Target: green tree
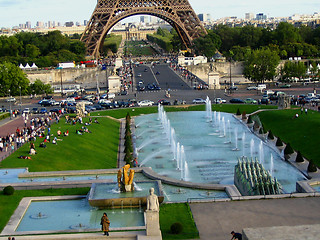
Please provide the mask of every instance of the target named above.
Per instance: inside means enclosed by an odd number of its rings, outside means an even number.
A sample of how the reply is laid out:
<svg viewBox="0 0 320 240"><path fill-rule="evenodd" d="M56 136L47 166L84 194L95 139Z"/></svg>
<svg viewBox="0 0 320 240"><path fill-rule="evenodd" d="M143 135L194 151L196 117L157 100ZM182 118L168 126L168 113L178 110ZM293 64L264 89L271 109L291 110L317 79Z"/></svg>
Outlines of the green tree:
<svg viewBox="0 0 320 240"><path fill-rule="evenodd" d="M20 87L21 89L22 94L26 94L29 83L29 81L26 76L24 72L17 66L11 63L4 62L6 63L0 64L0 96L7 96L10 90L11 95L15 96L20 94Z"/></svg>
<svg viewBox="0 0 320 240"><path fill-rule="evenodd" d="M294 43L301 42L302 39L299 33L299 30L291 24L287 22L280 22L278 26L275 31L275 39L277 42L279 46L284 45L288 43Z"/></svg>
<svg viewBox="0 0 320 240"><path fill-rule="evenodd" d="M307 68L304 64L303 62L295 62L287 61L281 70L280 71L281 75L281 79L284 81L290 81L294 78L298 78L300 79L304 77L306 73Z"/></svg>
<svg viewBox="0 0 320 240"><path fill-rule="evenodd" d="M50 84L44 84L41 80L37 79L34 83L30 84L29 89L29 93L36 94L42 94L44 93L49 94L53 92L52 88Z"/></svg>
<svg viewBox="0 0 320 240"><path fill-rule="evenodd" d="M268 48L264 48L256 50L255 50L249 55L245 61L244 68L244 76L250 80L254 82L263 82L267 80L272 80L276 75L276 68L280 62L280 58L277 53L273 51Z"/></svg>
<svg viewBox="0 0 320 240"><path fill-rule="evenodd" d="M26 57L35 58L39 56L41 52L40 52L39 48L32 44L27 44L25 49L25 53Z"/></svg>
<svg viewBox="0 0 320 240"><path fill-rule="evenodd" d="M215 33L212 31L208 31L208 34L203 37L198 37L200 38L195 39L194 44L196 49L196 53L200 55L202 55L202 54L209 58L213 56L216 52L217 49L220 48L221 44L221 40L219 36Z"/></svg>

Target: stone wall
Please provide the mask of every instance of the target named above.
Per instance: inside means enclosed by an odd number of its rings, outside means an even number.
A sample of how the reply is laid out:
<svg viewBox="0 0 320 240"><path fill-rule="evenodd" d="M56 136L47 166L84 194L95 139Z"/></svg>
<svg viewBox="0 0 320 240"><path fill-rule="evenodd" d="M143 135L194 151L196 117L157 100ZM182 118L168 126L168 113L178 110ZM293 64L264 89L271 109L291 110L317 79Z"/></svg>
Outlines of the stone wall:
<svg viewBox="0 0 320 240"><path fill-rule="evenodd" d="M105 87L107 79L106 71L102 71L95 68L76 68L72 69L55 69L47 70L25 71L27 77L33 84L37 79L41 80L44 84L58 85L62 82L64 84L81 84L83 88L87 88L96 87L98 81L100 87Z"/></svg>

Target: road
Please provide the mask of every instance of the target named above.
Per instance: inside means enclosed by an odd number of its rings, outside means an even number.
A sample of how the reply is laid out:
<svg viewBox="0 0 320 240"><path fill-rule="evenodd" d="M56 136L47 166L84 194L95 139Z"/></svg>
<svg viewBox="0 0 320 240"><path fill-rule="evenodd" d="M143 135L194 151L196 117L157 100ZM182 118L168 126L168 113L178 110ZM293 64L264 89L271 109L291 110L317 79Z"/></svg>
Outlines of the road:
<svg viewBox="0 0 320 240"><path fill-rule="evenodd" d="M178 101L185 100L187 104L191 104L193 99L197 98L201 98L205 99L208 95L211 100L218 97L227 100L228 103L231 98L241 98L239 99L253 98L257 100L262 98L263 92L252 90L246 90L247 85L239 86L239 89L230 93L224 91L224 85L221 86L222 89L212 90L196 90L192 88L185 82L166 64L157 64L153 67L150 65L141 65L137 67L134 67L134 88L129 90L127 95L121 96L123 95L116 96L115 100L119 101L122 100L134 99L139 100L153 100L155 103L162 99L166 99L172 102L177 99ZM282 88L272 85L266 86L270 89L284 92L290 95L306 94L314 91L314 88L319 91L319 83L304 86L300 84L294 85L290 88ZM22 110L27 107L31 108L36 107L41 107L36 103L42 98L32 99L26 97L22 99ZM158 83L162 90L155 90L151 91L147 89L147 84ZM135 91L139 81L143 81L146 87L146 91ZM9 110L10 104L5 101L3 98L0 102L0 107L4 107ZM10 105L12 109L20 109L20 101L19 97L16 97L18 103ZM170 98L165 98L165 91L170 89ZM61 100L61 97L55 97L56 100ZM49 110L53 107L49 107L47 109ZM155 74L159 71L159 75ZM141 73L141 77L137 76Z"/></svg>

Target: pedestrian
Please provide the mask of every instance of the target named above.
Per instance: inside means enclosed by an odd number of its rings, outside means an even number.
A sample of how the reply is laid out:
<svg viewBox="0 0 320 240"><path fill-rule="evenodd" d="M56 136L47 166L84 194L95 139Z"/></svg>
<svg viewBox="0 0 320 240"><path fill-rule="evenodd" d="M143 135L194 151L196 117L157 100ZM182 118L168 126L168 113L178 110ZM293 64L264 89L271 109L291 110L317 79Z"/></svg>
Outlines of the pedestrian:
<svg viewBox="0 0 320 240"><path fill-rule="evenodd" d="M107 213L103 213L103 216L102 216L100 224L102 228L102 231L105 233L103 234L109 236L109 230L110 222L108 218Z"/></svg>
<svg viewBox="0 0 320 240"><path fill-rule="evenodd" d="M242 240L242 234L240 233L236 233L233 231L231 232L232 236L231 240L234 240L232 239L237 240Z"/></svg>
<svg viewBox="0 0 320 240"><path fill-rule="evenodd" d="M305 107L305 113L307 116L308 111L307 107L306 109Z"/></svg>

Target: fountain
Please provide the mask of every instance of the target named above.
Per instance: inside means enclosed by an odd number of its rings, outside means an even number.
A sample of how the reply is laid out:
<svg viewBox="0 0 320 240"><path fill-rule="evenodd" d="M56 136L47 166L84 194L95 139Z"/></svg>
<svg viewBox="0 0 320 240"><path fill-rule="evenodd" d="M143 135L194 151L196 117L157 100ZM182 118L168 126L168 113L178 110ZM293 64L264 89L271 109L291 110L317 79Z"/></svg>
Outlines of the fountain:
<svg viewBox="0 0 320 240"><path fill-rule="evenodd" d="M212 122L212 106L211 101L207 95L207 97L205 102L206 106L206 112L207 116L206 116L208 120L206 121L211 122Z"/></svg>
<svg viewBox="0 0 320 240"><path fill-rule="evenodd" d="M30 218L35 219L44 219L49 217L47 215L42 213L42 212L37 213L39 214L34 214L30 216Z"/></svg>
<svg viewBox="0 0 320 240"><path fill-rule="evenodd" d="M234 131L235 137L235 148L231 150L234 151L239 151L240 149L238 147L238 130L236 127Z"/></svg>
<svg viewBox="0 0 320 240"><path fill-rule="evenodd" d="M133 180L134 174L134 170L131 169L128 176L128 171L130 167L130 164L126 164L122 169L119 169L117 177L118 185L120 191L125 192L130 192L134 190Z"/></svg>
<svg viewBox="0 0 320 240"><path fill-rule="evenodd" d="M175 179L180 180L185 178L184 167L181 163L181 146L183 145L187 161L188 169L191 174L187 177L187 181L198 183L233 184L234 171L233 171L237 158L242 156L255 157L259 157L259 161L262 161L269 170L270 164L270 158L266 159L262 157L272 154L274 158L274 168L282 169L273 173L282 185L286 192L294 192L296 187L296 181L305 179L303 175L293 167L282 160L278 153L270 146L264 143L261 151L261 139L253 134L247 126L230 114L217 111L213 113L213 120L212 124L208 124L207 119L207 112L185 112L176 112L152 114L136 117L134 122L139 123L145 121L153 122L154 129L159 134L149 135L144 135L141 139L137 139L137 145L151 138L159 144L145 147L143 152L139 153L139 163L147 159L144 165L150 167L160 175ZM165 121L158 120L163 117L170 118L170 127L174 129L175 135L175 140L169 146L168 141L163 141L163 137L162 133L165 132L163 127L156 127L161 123ZM137 136L149 127L143 124L136 131ZM161 150L161 159L154 155L156 150ZM232 145L225 144L231 137ZM225 135L225 138L219 138L220 135ZM172 164L173 158L176 164ZM250 143L253 138L253 145ZM239 141L243 141L239 146ZM161 112L164 109L159 108Z"/></svg>
<svg viewBox="0 0 320 240"><path fill-rule="evenodd" d="M93 183L88 196L88 200L89 204L93 207L98 207L99 209L110 208L112 209L117 208L126 208L137 207L141 204L146 206L146 197L149 189L154 188L158 196L160 204L164 199L163 194L161 188L161 181L143 181L133 182L134 172L135 171L131 169L129 172L130 165L128 164L119 170L117 176L117 186L114 182L104 183Z"/></svg>

